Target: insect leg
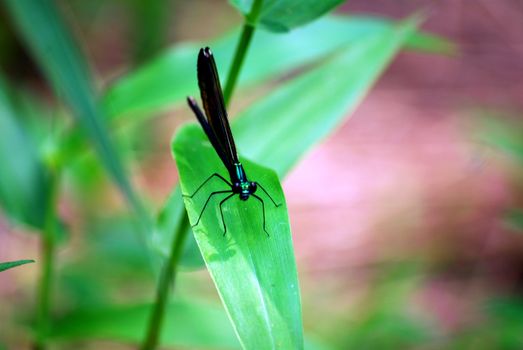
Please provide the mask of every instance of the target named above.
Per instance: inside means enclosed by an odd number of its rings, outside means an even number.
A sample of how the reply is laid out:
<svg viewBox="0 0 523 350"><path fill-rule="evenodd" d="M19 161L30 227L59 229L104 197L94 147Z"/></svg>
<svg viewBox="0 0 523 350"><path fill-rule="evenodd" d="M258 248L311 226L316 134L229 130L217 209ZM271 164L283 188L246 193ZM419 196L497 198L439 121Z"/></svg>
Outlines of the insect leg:
<svg viewBox="0 0 523 350"><path fill-rule="evenodd" d="M232 193L232 194L228 196L221 201L219 205L220 209L221 219L222 217L222 223L224 227L224 231L223 235L224 237L227 231L227 230L225 222L223 213L222 206L224 203L226 201L232 197L235 193Z"/></svg>
<svg viewBox="0 0 523 350"><path fill-rule="evenodd" d="M203 214L210 200L214 195L224 193L230 193L233 191L228 190L226 191L220 191L212 192L207 199L202 209L196 222L192 227L194 227L198 225Z"/></svg>
<svg viewBox="0 0 523 350"><path fill-rule="evenodd" d="M268 237L269 237L269 234L266 229L266 222L265 209L265 205L263 199L258 196L254 194L251 194L251 196L252 196L261 202L262 206L263 222L263 228Z"/></svg>
<svg viewBox="0 0 523 350"><path fill-rule="evenodd" d="M220 178L220 179L226 183L231 187L232 187L232 184L222 176L220 174L216 173L214 173L205 180L196 190L192 195L182 194L183 197L193 198L200 189L209 181L213 178L216 177Z"/></svg>
<svg viewBox="0 0 523 350"><path fill-rule="evenodd" d="M257 183L257 185L269 198L276 207L278 207L282 204L280 203L281 204L276 204L276 203L272 197L270 195L264 188L260 183ZM256 195L255 197L257 197Z"/></svg>

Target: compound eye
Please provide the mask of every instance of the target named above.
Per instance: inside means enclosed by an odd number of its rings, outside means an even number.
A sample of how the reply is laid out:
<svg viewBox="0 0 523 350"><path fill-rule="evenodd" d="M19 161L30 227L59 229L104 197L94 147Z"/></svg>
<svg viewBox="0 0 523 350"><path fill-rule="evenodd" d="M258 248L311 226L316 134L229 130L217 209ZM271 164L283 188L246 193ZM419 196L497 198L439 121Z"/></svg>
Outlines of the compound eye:
<svg viewBox="0 0 523 350"><path fill-rule="evenodd" d="M252 191L250 192L255 192L257 188L257 183L255 182L250 182L249 187L249 189Z"/></svg>

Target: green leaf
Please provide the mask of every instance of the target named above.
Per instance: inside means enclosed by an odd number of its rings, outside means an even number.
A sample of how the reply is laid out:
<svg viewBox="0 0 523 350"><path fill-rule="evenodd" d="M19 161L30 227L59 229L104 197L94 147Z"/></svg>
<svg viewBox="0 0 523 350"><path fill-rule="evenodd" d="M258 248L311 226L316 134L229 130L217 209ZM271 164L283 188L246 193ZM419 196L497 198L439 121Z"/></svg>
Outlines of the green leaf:
<svg viewBox="0 0 523 350"><path fill-rule="evenodd" d="M523 133L523 125L519 119L519 115L515 116L509 114L497 112L490 110L480 110L474 112L474 117L477 122L473 131L474 135L479 141L495 148L513 158L518 163L523 163L523 143L522 139Z"/></svg>
<svg viewBox="0 0 523 350"><path fill-rule="evenodd" d="M127 305L77 311L53 323L53 327L49 335L50 339L59 342L82 340L103 339L137 344L143 341L152 306L147 304ZM217 348L236 349L240 348L233 331L222 308L214 304L178 301L170 303L166 310L166 316L161 339L161 346L199 348Z"/></svg>
<svg viewBox="0 0 523 350"><path fill-rule="evenodd" d="M263 205L253 197L244 202L240 202L236 194L225 203L223 209L227 234L223 236L224 229L220 215L218 201L224 199L228 194L216 195L203 214L200 223L193 228L194 235L206 264L244 349L296 349L303 348L300 296L290 230L284 196L276 174L269 170L247 161L243 162L247 174L264 187L269 194L281 205L277 208L261 190L257 193L264 201L268 236L263 229ZM179 171L182 193L192 193L205 181L207 177L217 171L225 174L226 170L212 147L200 128L195 125L187 125L179 130L173 142L173 151ZM231 189L219 181L211 181L193 199L186 198L185 204L192 224L196 223L211 190Z"/></svg>
<svg viewBox="0 0 523 350"><path fill-rule="evenodd" d="M250 159L269 166L277 172L280 177L284 177L294 164L313 146L337 128L353 111L385 68L416 29L417 20L413 19L401 23L369 38L355 43L324 64L288 82L268 96L245 111L233 123L233 131L241 152ZM160 244L169 246L178 221L173 221L169 227L163 226L161 230L157 230L154 237L155 245ZM180 197L173 195L162 209L163 215L168 216L180 209L181 203ZM188 264L194 268L196 259L193 258ZM197 252L185 254L191 257L197 256ZM184 259L181 264L186 264Z"/></svg>
<svg viewBox="0 0 523 350"><path fill-rule="evenodd" d="M256 25L258 22L265 29L275 32L284 32L312 21L318 18L344 2L344 0L325 0L321 1L311 0L263 0L261 10L257 18L248 18L255 0L229 0L229 2L241 12L246 17L246 21Z"/></svg>
<svg viewBox="0 0 523 350"><path fill-rule="evenodd" d="M44 223L44 212L47 182L45 170L35 145L23 124L20 122L20 118L8 95L7 86L0 76L0 162L1 166L0 177L0 203L6 215L11 219L41 229Z"/></svg>
<svg viewBox="0 0 523 350"><path fill-rule="evenodd" d="M509 208L505 214L505 223L511 228L518 231L520 234L523 230L523 210L520 208L515 207L513 208Z"/></svg>
<svg viewBox="0 0 523 350"><path fill-rule="evenodd" d="M16 261L6 262L0 263L0 272L16 267L22 265L36 262L33 260L20 260Z"/></svg>
<svg viewBox="0 0 523 350"><path fill-rule="evenodd" d="M378 34L386 33L394 27L394 22L382 18L368 17L329 16L286 34L276 34L262 31L255 34L249 50L251 54L246 57L239 81L240 86L263 82L300 67L308 65L351 45L356 45ZM187 73L195 71L195 60L199 48L207 44L201 43L188 43L175 46L145 66L124 76L113 85L104 96L104 106L110 118L121 118L125 116L144 115L150 117L156 112L185 101L186 95L198 95L196 75ZM213 41L210 45L215 55L220 72L228 72L240 33L239 29L220 39ZM421 33L412 33L406 42L408 48L433 52L452 53L453 45L444 39Z"/></svg>
<svg viewBox="0 0 523 350"><path fill-rule="evenodd" d="M146 216L130 185L122 165L114 149L103 121L104 118L97 103L93 85L87 66L59 12L53 0L5 0L6 4L11 16L28 47L54 89L56 94L66 102L94 145L103 163L127 199L141 216Z"/></svg>
<svg viewBox="0 0 523 350"><path fill-rule="evenodd" d="M338 127L345 118L350 115L391 60L399 51L407 38L414 32L418 19L411 19L374 36L355 43L321 66L289 82L241 114L233 126L239 148L246 157L272 168L281 176L285 175L304 153Z"/></svg>

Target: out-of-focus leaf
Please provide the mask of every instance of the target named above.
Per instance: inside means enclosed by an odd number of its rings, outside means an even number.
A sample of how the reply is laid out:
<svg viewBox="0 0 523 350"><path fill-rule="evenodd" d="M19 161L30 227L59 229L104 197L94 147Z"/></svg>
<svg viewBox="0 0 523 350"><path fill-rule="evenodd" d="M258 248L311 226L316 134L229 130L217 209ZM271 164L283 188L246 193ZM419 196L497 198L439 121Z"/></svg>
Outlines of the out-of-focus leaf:
<svg viewBox="0 0 523 350"><path fill-rule="evenodd" d="M296 27L303 25L316 19L328 12L345 1L343 0L325 0L321 1L311 0L263 0L261 9L257 18L250 18L251 10L256 0L228 0L235 7L246 17L246 21L254 25L260 24L264 28L276 32L284 32Z"/></svg>
<svg viewBox="0 0 523 350"><path fill-rule="evenodd" d="M130 215L119 215L96 219L90 217L84 231L89 232L88 239L83 242L82 250L59 271L57 293L63 304L71 308L85 308L101 304L113 295L125 294L126 298L139 297L153 290L155 283L154 277L151 273L151 262L148 249L139 235L139 229Z"/></svg>
<svg viewBox="0 0 523 350"><path fill-rule="evenodd" d="M283 191L276 175L272 171L243 160L244 167L250 179L258 182L281 206L277 207L262 190L256 191L260 199L251 196L247 202L240 201L236 194L223 205L224 228L221 218L221 203L230 193L214 196L204 212L198 225L193 228L194 235L209 271L244 349L303 349L300 296L290 229ZM173 151L180 176L182 193L192 193L214 172L228 173L219 158L199 127L195 125L187 125L179 130L173 141ZM229 186L217 180L205 187L193 198L186 198L185 203L191 224L196 223L211 191L230 190ZM264 231L264 214L269 237ZM223 235L226 226L227 234Z"/></svg>
<svg viewBox="0 0 523 350"><path fill-rule="evenodd" d="M366 301L353 306L350 310L340 311L341 319L334 319L327 325L334 334L332 342L336 344L336 348L349 349L405 349L416 348L433 340L437 331L430 321L411 311L407 306L411 304L422 282L423 276L419 263L413 262L401 262L403 263L384 264L385 268L379 267L373 274L373 283L367 287Z"/></svg>
<svg viewBox="0 0 523 350"><path fill-rule="evenodd" d="M501 151L506 153L518 161L523 163L523 125L520 121L510 116L492 112L493 111L481 111L474 114L480 117L475 132L478 139L488 145L493 146Z"/></svg>
<svg viewBox="0 0 523 350"><path fill-rule="evenodd" d="M403 22L380 33L355 43L321 66L289 82L243 112L232 126L239 148L246 157L274 169L280 176L284 176L306 151L333 131L354 110L387 65L401 48L407 38L414 32L418 19L414 18Z"/></svg>
<svg viewBox="0 0 523 350"><path fill-rule="evenodd" d="M506 223L511 227L519 231L519 232L523 232L523 210L520 208L511 208L506 214Z"/></svg>
<svg viewBox="0 0 523 350"><path fill-rule="evenodd" d="M239 79L240 86L262 82L298 68L312 63L352 45L359 45L377 34L386 33L394 27L394 22L382 18L366 17L329 16L286 34L277 34L266 32L257 32L253 39ZM176 46L141 68L126 75L113 84L104 97L104 106L110 118L119 118L131 115L144 115L150 117L156 112L184 101L187 95L198 95L196 75L189 72L195 72L195 61L199 48L207 44L201 43L189 43ZM239 29L222 38L210 43L220 71L228 72L233 59L234 48L238 40ZM432 52L447 53L452 49L452 44L444 39L423 33L412 32L405 42L407 48Z"/></svg>
<svg viewBox="0 0 523 350"><path fill-rule="evenodd" d="M0 162L1 166L0 175L0 204L8 217L22 223L41 229L44 223L44 212L47 182L45 171L39 155L34 143L21 123L8 95L7 87L4 81L0 78Z"/></svg>
<svg viewBox="0 0 523 350"><path fill-rule="evenodd" d="M22 265L36 262L33 260L17 260L19 261L4 262L0 263L0 272L16 267Z"/></svg>
<svg viewBox="0 0 523 350"><path fill-rule="evenodd" d="M493 344L502 349L521 349L523 346L523 301L521 298L513 297L511 298L501 298L490 300L487 304L487 312L491 318L489 323Z"/></svg>
<svg viewBox="0 0 523 350"><path fill-rule="evenodd" d="M446 38L436 35L421 32L417 32L410 36L406 43L408 48L412 50L429 53L442 54L452 56L459 54L459 49L455 43Z"/></svg>
<svg viewBox="0 0 523 350"><path fill-rule="evenodd" d="M115 152L103 122L104 118L97 103L93 85L85 62L59 12L53 0L6 0L5 3L18 29L58 96L66 102L94 145L103 163L125 196L141 217L143 219L146 215L131 187L119 158Z"/></svg>
<svg viewBox="0 0 523 350"><path fill-rule="evenodd" d="M509 296L505 297L498 297L487 301L484 306L481 321L465 330L453 336L450 343L457 349L499 349L518 350L523 348L523 300L518 296Z"/></svg>
<svg viewBox="0 0 523 350"><path fill-rule="evenodd" d="M166 316L161 337L161 345L170 346L197 348L212 348L239 349L240 346L222 308L218 305L177 301L170 304L166 309ZM61 342L76 340L103 339L137 344L142 342L145 335L146 326L149 319L152 305L137 305L117 306L85 311L78 311L54 323L50 335L50 339Z"/></svg>
<svg viewBox="0 0 523 350"><path fill-rule="evenodd" d="M168 0L157 0L153 1L145 0L132 0L130 3L134 17L133 30L134 59L136 63L140 64L154 55L166 44L169 25L169 15L173 12L169 11L171 8L171 2Z"/></svg>

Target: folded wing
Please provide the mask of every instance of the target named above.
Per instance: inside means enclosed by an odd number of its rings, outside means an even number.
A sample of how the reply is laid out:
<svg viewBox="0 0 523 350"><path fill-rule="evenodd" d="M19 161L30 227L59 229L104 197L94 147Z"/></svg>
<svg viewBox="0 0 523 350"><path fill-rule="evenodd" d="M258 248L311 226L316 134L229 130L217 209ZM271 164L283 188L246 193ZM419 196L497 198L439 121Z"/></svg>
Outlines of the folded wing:
<svg viewBox="0 0 523 350"><path fill-rule="evenodd" d="M235 144L229 124L218 73L213 55L210 49L207 47L200 50L197 63L197 73L199 86L208 126L205 126L196 112L198 118L215 149L227 168L233 167L235 163L239 163ZM209 137L210 132L215 135Z"/></svg>

